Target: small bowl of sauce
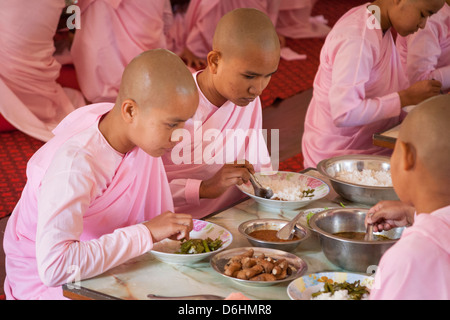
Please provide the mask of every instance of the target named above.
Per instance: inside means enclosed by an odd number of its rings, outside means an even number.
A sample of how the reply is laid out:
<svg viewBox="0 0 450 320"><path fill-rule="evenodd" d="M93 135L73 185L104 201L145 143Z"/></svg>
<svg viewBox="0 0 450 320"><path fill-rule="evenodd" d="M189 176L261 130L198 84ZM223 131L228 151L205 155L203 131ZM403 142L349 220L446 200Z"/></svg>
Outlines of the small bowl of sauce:
<svg viewBox="0 0 450 320"><path fill-rule="evenodd" d="M277 234L278 230L256 230L250 233L249 232L249 236L260 240L271 242L289 242L299 240L301 239L296 235L294 235L292 239L288 240L281 239L277 237Z"/></svg>
<svg viewBox="0 0 450 320"><path fill-rule="evenodd" d="M239 232L246 237L249 242L254 246L259 247L263 247L287 251L292 251L298 247L305 240L310 237L311 233L308 229L297 223L294 230L294 237L290 240L279 239L275 234L290 221L279 219L257 219L244 222L238 228Z"/></svg>

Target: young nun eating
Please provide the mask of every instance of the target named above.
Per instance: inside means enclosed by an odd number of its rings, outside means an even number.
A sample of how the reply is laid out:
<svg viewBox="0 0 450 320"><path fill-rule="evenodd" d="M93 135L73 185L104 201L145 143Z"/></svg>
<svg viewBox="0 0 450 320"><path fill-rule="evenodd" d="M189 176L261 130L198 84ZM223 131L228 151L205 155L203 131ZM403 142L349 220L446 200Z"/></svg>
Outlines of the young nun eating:
<svg viewBox="0 0 450 320"><path fill-rule="evenodd" d="M184 49L177 53L184 59L188 66L198 70L206 66L206 57L211 50L213 45L213 40L216 26L222 17L233 10L241 8L253 8L265 13L270 17L274 25L276 24L281 0L190 0L188 8L184 18L184 22L185 28L179 30L182 34L178 34L179 39L184 39Z"/></svg>
<svg viewBox="0 0 450 320"><path fill-rule="evenodd" d="M450 95L439 95L423 102L410 112L402 124L391 160L392 185L402 202L381 202L370 209L365 221L374 225L374 230L379 231L411 225L403 231L401 238L383 255L377 269L373 286L370 295L370 299L385 300L450 300L450 213L450 191L448 187L450 183L450 140L443 138L450 136Z"/></svg>
<svg viewBox="0 0 450 320"><path fill-rule="evenodd" d="M442 91L446 93L450 92L450 0L446 0L445 6L429 19L425 28L414 34L407 37L398 37L396 43L399 52L407 75L411 82L430 79L436 79L442 83Z"/></svg>
<svg viewBox="0 0 450 320"><path fill-rule="evenodd" d="M392 30L396 30L399 35L404 36L414 33L420 28L424 28L428 17L441 9L445 0L378 0L352 9L337 22L327 37L320 55L320 65L314 81L313 97L307 111L302 146L305 167L316 167L319 161L331 157L350 154L362 154L391 155L391 150L373 145L372 138L374 133L379 133L398 125L405 116L404 107L417 104L430 97L439 94L441 86L440 81L424 80L410 85L404 73L393 39Z"/></svg>
<svg viewBox="0 0 450 320"><path fill-rule="evenodd" d="M181 58L161 48L143 53L132 61L124 71L122 82L116 103L99 103L80 108L67 116L54 131L55 137L38 150L27 165L27 182L21 197L8 222L4 236L5 264L6 270L5 291L8 299L63 299L61 285L78 280L93 277L150 250L154 243L169 237L179 240L188 236L192 226L192 217L186 214L174 214L173 203L167 178L160 157L176 143L171 141L171 134L194 114L198 104L198 91L190 73Z"/></svg>
<svg viewBox="0 0 450 320"><path fill-rule="evenodd" d="M174 199L176 211L188 213L198 219L241 200L244 195L234 186L249 181L249 171L263 171L271 168L271 162L262 132L262 111L259 97L268 84L272 76L277 70L280 57L280 45L277 33L269 17L256 9L241 8L230 12L221 19L215 31L213 47L207 58L208 66L205 70L194 73L200 96L198 109L193 118L186 122L181 141L171 152L166 154L163 159Z"/></svg>

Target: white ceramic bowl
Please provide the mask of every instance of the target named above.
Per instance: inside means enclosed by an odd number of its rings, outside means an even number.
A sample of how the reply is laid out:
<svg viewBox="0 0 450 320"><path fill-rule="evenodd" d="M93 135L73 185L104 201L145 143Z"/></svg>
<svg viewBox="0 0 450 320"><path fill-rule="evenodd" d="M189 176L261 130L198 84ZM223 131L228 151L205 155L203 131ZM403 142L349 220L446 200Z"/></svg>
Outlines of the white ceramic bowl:
<svg viewBox="0 0 450 320"><path fill-rule="evenodd" d="M288 201L268 199L262 198L254 195L254 190L250 182L237 187L242 191L242 192L250 197L263 206L274 209L279 209L294 210L305 206L314 201L324 198L330 191L330 187L323 181L317 178L304 174L299 173L278 171L279 172L265 173L256 173L255 175L265 187L269 186L273 189L275 196L281 187L292 187L297 186L299 191L304 186L315 190L311 197L306 197L301 200L292 200Z"/></svg>
<svg viewBox="0 0 450 320"><path fill-rule="evenodd" d="M168 239L162 241L155 244L151 252L158 260L172 264L181 264L188 265L196 263L208 258L217 253L226 249L232 242L233 238L231 232L224 228L216 224L201 220L193 219L194 228L189 235L191 239L205 239L209 237L214 240L219 236L223 243L219 250L197 254L180 254L176 253L180 248L181 242Z"/></svg>
<svg viewBox="0 0 450 320"><path fill-rule="evenodd" d="M329 279L339 283L346 282L352 283L359 280L361 285L365 285L369 289L372 287L374 278L370 276L355 273L341 272L323 272L321 273L316 273L303 276L293 281L288 285L287 292L288 296L293 300L310 300L313 293L323 290L324 280Z"/></svg>

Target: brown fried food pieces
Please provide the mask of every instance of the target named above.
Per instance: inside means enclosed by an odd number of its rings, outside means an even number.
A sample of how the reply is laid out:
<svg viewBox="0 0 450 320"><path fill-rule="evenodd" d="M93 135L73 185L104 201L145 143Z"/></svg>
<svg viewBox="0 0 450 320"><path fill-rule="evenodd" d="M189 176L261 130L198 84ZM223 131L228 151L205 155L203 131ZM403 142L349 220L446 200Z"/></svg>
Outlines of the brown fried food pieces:
<svg viewBox="0 0 450 320"><path fill-rule="evenodd" d="M224 267L224 274L233 277L244 280L257 281L275 281L284 279L293 272L292 271L287 260L285 259L281 259L277 260L270 257L267 257L263 254L254 257L254 249L250 249L243 254L232 257Z"/></svg>

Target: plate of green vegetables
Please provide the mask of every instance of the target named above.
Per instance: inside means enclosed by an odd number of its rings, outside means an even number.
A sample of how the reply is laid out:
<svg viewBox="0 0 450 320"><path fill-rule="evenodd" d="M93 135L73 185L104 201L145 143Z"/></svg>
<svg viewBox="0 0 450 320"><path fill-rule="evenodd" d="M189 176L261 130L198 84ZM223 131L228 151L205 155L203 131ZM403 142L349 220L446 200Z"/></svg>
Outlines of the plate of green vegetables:
<svg viewBox="0 0 450 320"><path fill-rule="evenodd" d="M305 275L293 281L288 285L287 292L289 296L292 300L365 300L369 299L370 291L373 285L374 278L371 276L355 273L345 272L322 272L306 275Z"/></svg>
<svg viewBox="0 0 450 320"><path fill-rule="evenodd" d="M184 239L181 241L177 241L169 239L164 240L155 244L151 252L159 261L174 264L183 264L187 265L200 262L225 249L232 243L233 238L231 232L219 225L203 220L193 219L193 229L189 235L189 239Z"/></svg>

